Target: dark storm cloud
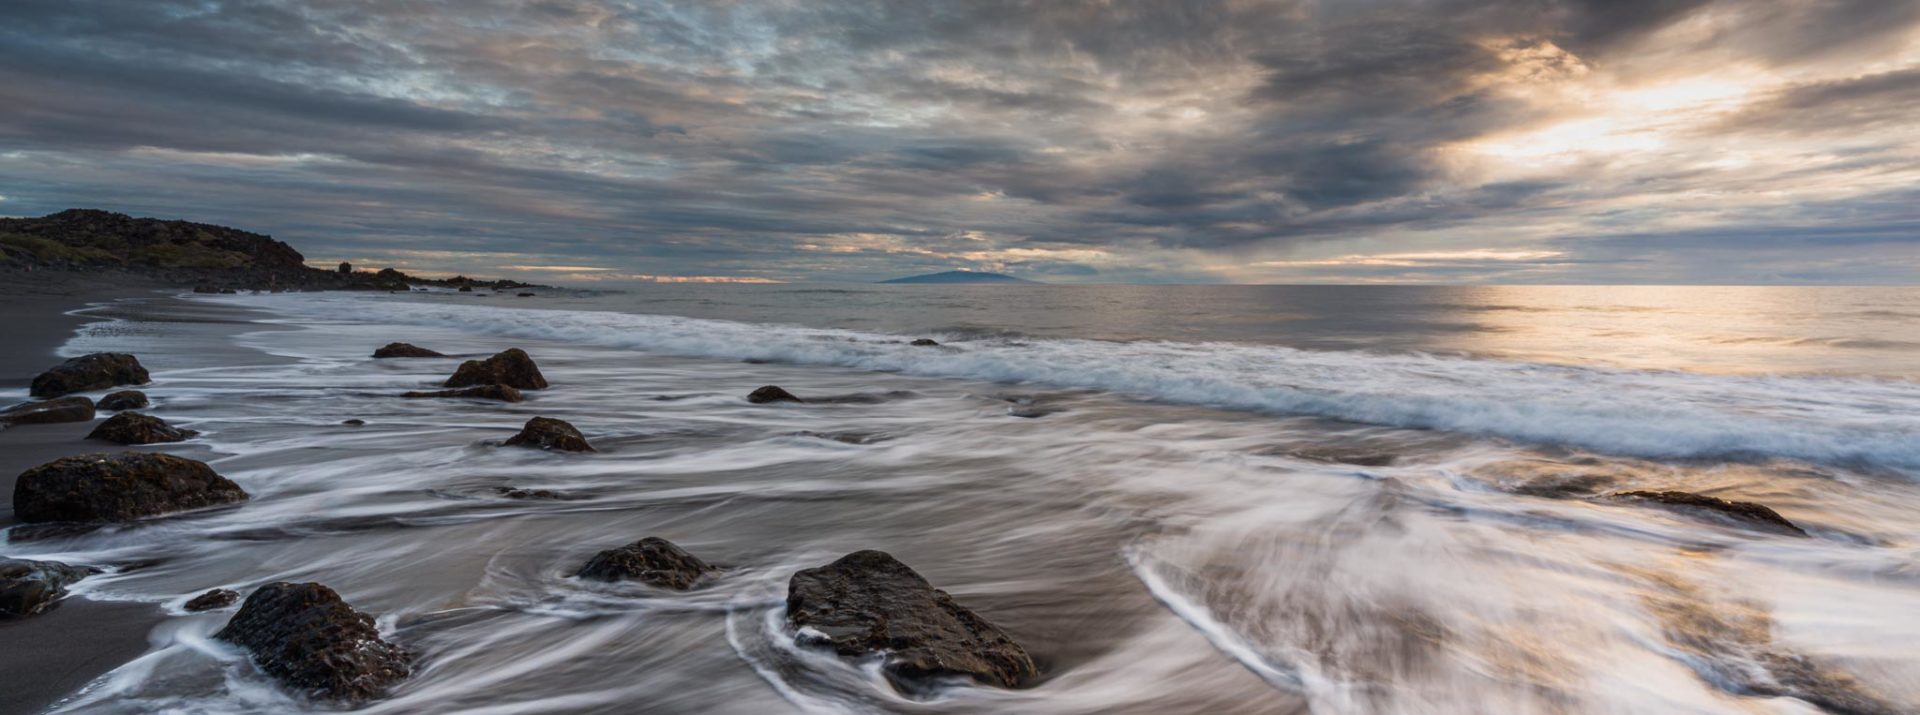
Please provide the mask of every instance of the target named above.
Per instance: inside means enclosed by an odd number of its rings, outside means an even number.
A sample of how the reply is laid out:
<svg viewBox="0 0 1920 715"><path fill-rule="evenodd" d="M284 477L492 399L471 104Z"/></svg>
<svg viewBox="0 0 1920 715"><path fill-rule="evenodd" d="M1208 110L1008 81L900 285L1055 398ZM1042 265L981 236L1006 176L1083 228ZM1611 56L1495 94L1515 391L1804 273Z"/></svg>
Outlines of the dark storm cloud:
<svg viewBox="0 0 1920 715"><path fill-rule="evenodd" d="M610 0L339 0L16 0L0 5L0 214L40 214L77 204L230 223L278 233L316 257L406 261L473 271L506 264L594 265L629 273L864 278L929 267L1003 268L1072 279L1258 279L1215 269L1237 255L1286 253L1349 241L1557 241L1555 267L1632 280L1635 250L1711 249L1744 237L1808 258L1860 245L1844 235L1902 236L1912 217L1873 185L1842 192L1848 182L1896 183L1914 159L1911 108L1920 97L1911 50L1920 3L1849 0L1448 0L1421 2L999 0L953 3L841 0L795 3ZM1631 124L1643 112L1594 94L1710 74L1723 65L1791 77L1692 120L1613 130L1586 120ZM1769 196L1818 189L1819 201L1645 207L1649 195ZM1741 141L1782 148L1734 175L1710 161ZM1816 225L1800 244L1770 243L1768 227ZM1470 275L1465 264L1406 271L1407 276ZM1559 236L1527 232L1544 224L1567 227ZM1573 121L1574 140L1547 131Z"/></svg>

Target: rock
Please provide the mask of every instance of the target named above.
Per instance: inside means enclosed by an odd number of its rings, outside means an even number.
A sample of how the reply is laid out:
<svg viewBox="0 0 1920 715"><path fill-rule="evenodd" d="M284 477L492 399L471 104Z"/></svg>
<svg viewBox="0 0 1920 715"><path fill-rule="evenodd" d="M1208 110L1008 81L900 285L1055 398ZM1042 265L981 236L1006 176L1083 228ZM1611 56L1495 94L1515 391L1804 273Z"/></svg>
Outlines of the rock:
<svg viewBox="0 0 1920 715"><path fill-rule="evenodd" d="M510 402L522 402L525 398L521 391L510 386L497 384L436 391L412 391L402 394L403 398L465 398L488 399Z"/></svg>
<svg viewBox="0 0 1920 715"><path fill-rule="evenodd" d="M764 404L778 402L794 402L799 403L804 401L784 389L777 386L768 385L755 389L746 397L749 402L755 404Z"/></svg>
<svg viewBox="0 0 1920 715"><path fill-rule="evenodd" d="M349 426L362 426L366 424L366 420L355 418L344 420L339 424Z"/></svg>
<svg viewBox="0 0 1920 715"><path fill-rule="evenodd" d="M467 285L462 285L458 287L457 291L465 293L468 292L472 292L472 287Z"/></svg>
<svg viewBox="0 0 1920 715"><path fill-rule="evenodd" d="M543 417L534 417L525 424L520 432L507 440L503 445L531 447L543 449L576 452L592 452L596 451L578 430L565 421Z"/></svg>
<svg viewBox="0 0 1920 715"><path fill-rule="evenodd" d="M882 652L885 672L895 684L911 690L919 680L930 677L961 676L999 687L1020 687L1037 677L1038 669L1026 652L1003 632L934 587L913 570L884 552L868 550L852 553L828 565L796 572L790 580L787 607L789 623L800 631L802 642L831 646L841 656L859 657Z"/></svg>
<svg viewBox="0 0 1920 715"><path fill-rule="evenodd" d="M16 517L23 522L121 522L172 512L248 500L249 494L202 462L162 453L126 452L114 454L89 454L61 458L23 472L15 483L13 502Z"/></svg>
<svg viewBox="0 0 1920 715"><path fill-rule="evenodd" d="M911 346L922 347L940 346L942 344L932 339L923 338L919 339L915 339L909 343Z"/></svg>
<svg viewBox="0 0 1920 715"><path fill-rule="evenodd" d="M516 297L534 297L536 294L528 292L521 292L516 294Z"/></svg>
<svg viewBox="0 0 1920 715"><path fill-rule="evenodd" d="M91 574L93 570L57 562L24 560L0 557L0 617L21 617L39 614L54 606L66 593L66 586Z"/></svg>
<svg viewBox="0 0 1920 715"><path fill-rule="evenodd" d="M93 419L96 413L93 401L83 396L70 396L49 400L19 404L0 413L0 425L12 426L17 425L80 422Z"/></svg>
<svg viewBox="0 0 1920 715"><path fill-rule="evenodd" d="M372 355L373 358L424 358L447 357L439 352L400 342L394 342L377 349Z"/></svg>
<svg viewBox="0 0 1920 715"><path fill-rule="evenodd" d="M381 638L371 617L355 610L330 588L317 583L274 582L256 589L215 638L245 647L260 670L311 699L358 704L377 697L410 675L411 654Z"/></svg>
<svg viewBox="0 0 1920 715"><path fill-rule="evenodd" d="M143 408L149 405L149 399L143 392L136 390L124 390L110 393L100 398L96 405L97 409L103 411L118 411Z"/></svg>
<svg viewBox="0 0 1920 715"><path fill-rule="evenodd" d="M1616 499L1651 502L1662 505L1706 510L1754 525L1799 536L1807 536L1806 532L1767 506L1751 502L1731 501L1709 496L1679 491L1627 491L1610 495Z"/></svg>
<svg viewBox="0 0 1920 715"><path fill-rule="evenodd" d="M195 430L172 427L159 418L136 412L121 412L101 423L88 435L88 439L100 439L127 445L140 445L183 441L199 434Z"/></svg>
<svg viewBox="0 0 1920 715"><path fill-rule="evenodd" d="M236 602L239 598L239 593L231 589L217 588L208 591L190 600L184 604L184 609L190 612L198 612L226 608Z"/></svg>
<svg viewBox="0 0 1920 715"><path fill-rule="evenodd" d="M515 348L499 353L483 361L470 360L462 363L443 386L451 388L493 384L501 384L524 390L547 388L548 384L531 358L522 350Z"/></svg>
<svg viewBox="0 0 1920 715"><path fill-rule="evenodd" d="M563 493L542 489L527 489L504 486L495 487L495 493L504 498L518 500L565 500L573 498Z"/></svg>
<svg viewBox="0 0 1920 715"><path fill-rule="evenodd" d="M71 393L112 387L125 384L143 384L150 381L149 375L134 356L122 353L96 353L67 360L34 378L29 393L36 397L56 397Z"/></svg>
<svg viewBox="0 0 1920 715"><path fill-rule="evenodd" d="M586 562L576 575L584 579L610 582L625 580L637 580L653 586L678 590L692 589L703 577L716 572L715 568L672 543L656 537L647 537L626 546L601 551Z"/></svg>

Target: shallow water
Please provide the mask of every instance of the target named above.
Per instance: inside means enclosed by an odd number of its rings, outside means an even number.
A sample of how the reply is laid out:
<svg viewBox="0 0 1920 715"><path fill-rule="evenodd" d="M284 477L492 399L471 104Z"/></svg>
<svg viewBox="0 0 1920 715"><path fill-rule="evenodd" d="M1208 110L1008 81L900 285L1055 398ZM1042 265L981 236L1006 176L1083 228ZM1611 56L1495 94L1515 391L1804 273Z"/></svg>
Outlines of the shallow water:
<svg viewBox="0 0 1920 715"><path fill-rule="evenodd" d="M420 656L417 674L371 712L1672 713L1893 713L1920 710L1920 422L1912 290L1761 296L1746 288L1664 297L1592 289L1244 289L943 289L791 286L748 290L716 286L516 299L452 294L235 296L114 307L64 351L134 350L154 372L155 414L204 433L185 448L255 494L252 503L111 530L6 544L7 554L116 566L79 587L86 597L178 604L208 588L300 579L329 583ZM1019 692L957 686L917 699L893 692L873 666L795 647L780 614L788 575L864 547L888 550L1024 643L1047 679ZM284 712L303 709L211 636L229 614L179 615L152 634L153 651L91 685L65 712ZM372 348L395 339L467 356L525 347L554 385L520 404L396 399L449 374L456 360L367 360ZM654 534L728 568L713 585L687 594L582 582L567 575L593 553ZM1624 489L1681 489L1767 503L1813 535L1797 539L1706 517L1603 498ZM571 420L602 452L564 456L494 446L534 414ZM753 406L741 396L764 383L809 396L866 394L864 403ZM248 320L259 329L217 340L171 320ZM551 488L567 500L504 500L497 486ZM1760 304L1799 312L1719 320ZM905 345L923 334L943 339L939 349ZM1775 342L1722 341L1766 332Z"/></svg>

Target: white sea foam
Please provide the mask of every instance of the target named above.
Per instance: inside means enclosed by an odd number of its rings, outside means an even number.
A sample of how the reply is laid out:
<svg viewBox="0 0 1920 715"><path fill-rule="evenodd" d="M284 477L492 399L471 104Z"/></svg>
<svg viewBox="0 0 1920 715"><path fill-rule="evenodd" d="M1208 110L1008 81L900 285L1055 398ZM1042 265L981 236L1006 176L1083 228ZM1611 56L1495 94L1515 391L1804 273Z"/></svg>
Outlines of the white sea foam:
<svg viewBox="0 0 1920 715"><path fill-rule="evenodd" d="M1560 365L1413 354L1305 350L1233 343L1113 342L1082 340L961 340L941 348L911 347L899 335L656 315L511 308L405 301L376 296L306 294L218 297L302 318L445 327L477 334L611 347L690 357L749 359L1106 391L1155 400L1281 414L1309 415L1386 426L1441 430L1657 458L1774 457L1920 471L1920 384L1903 380L1809 376L1734 376Z"/></svg>

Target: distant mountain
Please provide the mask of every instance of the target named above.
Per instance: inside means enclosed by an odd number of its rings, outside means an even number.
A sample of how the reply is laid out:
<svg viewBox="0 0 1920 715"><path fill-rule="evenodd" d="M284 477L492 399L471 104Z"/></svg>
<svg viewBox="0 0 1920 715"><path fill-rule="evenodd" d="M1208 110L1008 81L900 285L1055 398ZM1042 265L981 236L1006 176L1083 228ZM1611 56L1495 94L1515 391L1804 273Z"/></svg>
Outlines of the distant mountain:
<svg viewBox="0 0 1920 715"><path fill-rule="evenodd" d="M1031 284L1037 282L997 273L955 270L951 271L898 278L880 282L887 284L959 284L982 283L1004 283Z"/></svg>

